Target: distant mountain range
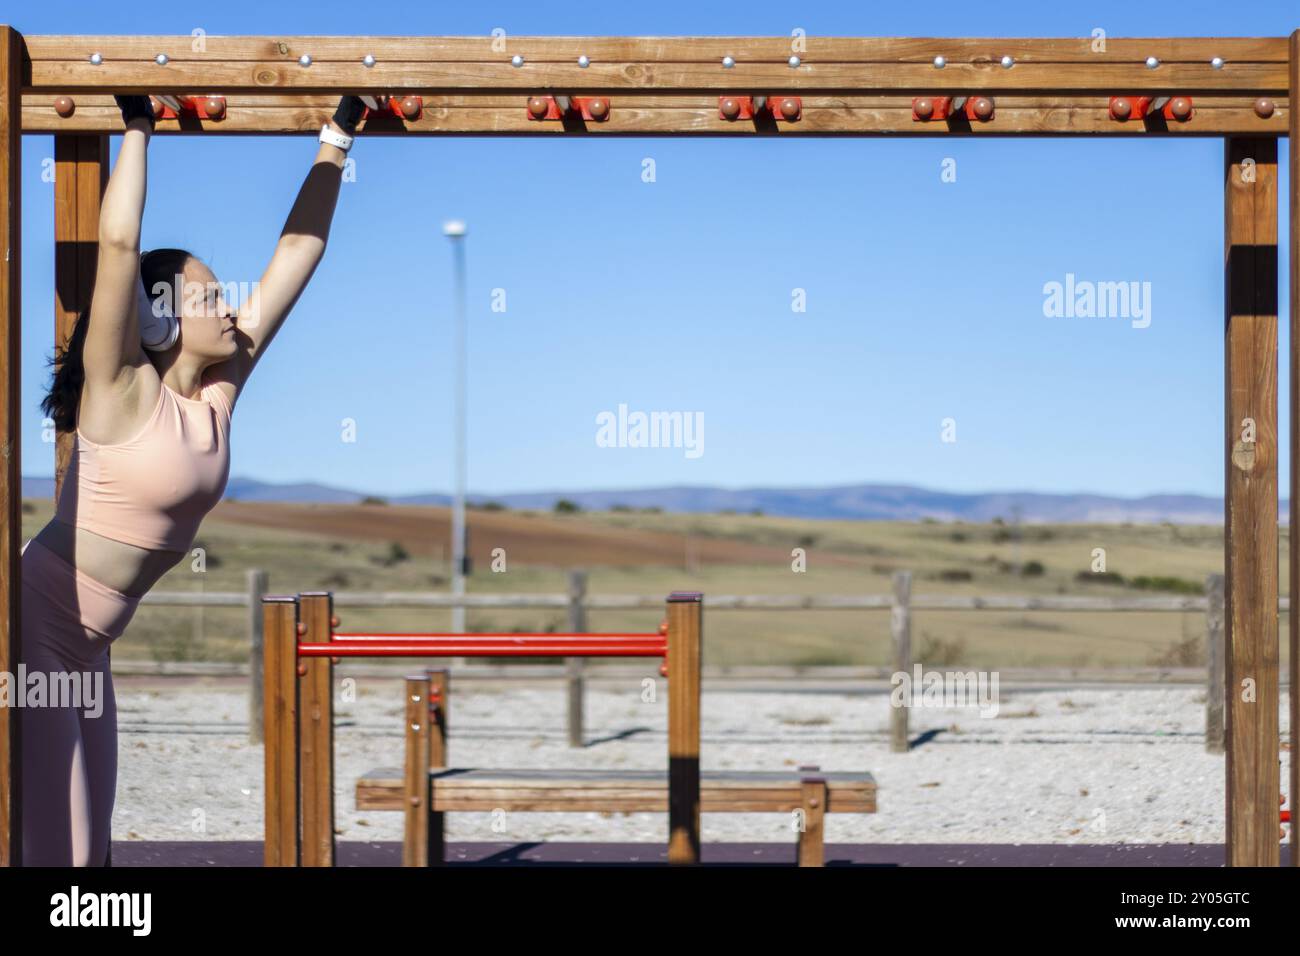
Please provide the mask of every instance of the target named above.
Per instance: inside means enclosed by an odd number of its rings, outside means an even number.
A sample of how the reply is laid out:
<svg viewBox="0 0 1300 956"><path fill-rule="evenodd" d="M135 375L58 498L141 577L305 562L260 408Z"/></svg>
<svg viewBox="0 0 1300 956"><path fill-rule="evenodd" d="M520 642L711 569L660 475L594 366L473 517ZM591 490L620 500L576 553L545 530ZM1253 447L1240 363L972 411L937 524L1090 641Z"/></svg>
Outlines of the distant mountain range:
<svg viewBox="0 0 1300 956"><path fill-rule="evenodd" d="M1150 523L1223 524L1223 500L1217 497L1171 494L1126 498L1087 494L1050 494L1027 492L954 493L903 485L865 484L819 488L760 488L732 489L684 486L621 490L562 491L468 496L472 504L495 502L512 509L551 510L559 499L569 500L585 510L607 510L618 505L635 509L658 508L666 512L718 513L728 511L814 519L923 520L986 522L1001 518L1032 523ZM367 492L315 483L276 484L232 476L227 485L227 498L243 501L278 501L304 503L357 503L367 496ZM450 505L450 495L428 494L381 496L391 504ZM23 496L36 498L53 496L53 478L24 477ZM1287 523L1288 504L1280 503L1280 520Z"/></svg>

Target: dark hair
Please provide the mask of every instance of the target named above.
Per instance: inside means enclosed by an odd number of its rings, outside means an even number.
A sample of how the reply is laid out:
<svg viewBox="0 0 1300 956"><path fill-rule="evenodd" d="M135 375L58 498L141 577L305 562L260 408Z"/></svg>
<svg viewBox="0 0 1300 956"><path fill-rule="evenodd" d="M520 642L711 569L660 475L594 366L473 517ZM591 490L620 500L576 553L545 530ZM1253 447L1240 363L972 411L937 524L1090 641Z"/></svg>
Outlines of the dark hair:
<svg viewBox="0 0 1300 956"><path fill-rule="evenodd" d="M83 350L89 323L89 307L80 313L64 347L60 349L56 346L55 355L46 363L54 368L51 386L40 407L47 418L52 419L58 431L73 432L77 426L78 405L84 380ZM183 249L165 248L146 252L141 255L140 276L150 294L157 283L172 283L176 274L182 272L187 259L191 258L191 253Z"/></svg>

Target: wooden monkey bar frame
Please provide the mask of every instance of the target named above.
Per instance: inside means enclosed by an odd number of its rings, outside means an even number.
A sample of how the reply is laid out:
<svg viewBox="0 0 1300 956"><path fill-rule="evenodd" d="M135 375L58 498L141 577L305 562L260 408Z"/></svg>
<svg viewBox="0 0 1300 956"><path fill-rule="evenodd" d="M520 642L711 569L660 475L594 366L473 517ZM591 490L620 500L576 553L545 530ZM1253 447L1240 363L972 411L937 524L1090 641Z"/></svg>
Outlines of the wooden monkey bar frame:
<svg viewBox="0 0 1300 956"><path fill-rule="evenodd" d="M1226 803L1228 860L1231 865L1278 865L1279 755L1277 299L1278 138L1290 136L1291 527L1300 522L1300 150L1300 109L1300 29L1285 38L1039 39L861 38L245 37L24 36L0 27L0 494L0 671L15 672L20 650L20 135L54 133L56 263L55 340L62 343L89 298L95 259L99 205L108 169L108 135L123 129L113 92L193 97L158 120L159 135L316 134L344 92L391 97L393 106L363 120L364 135L1026 135L1215 136L1224 138L1225 422ZM19 709L0 707L0 866L20 862ZM1300 614L1290 615L1291 753L1300 741ZM1290 594L1300 594L1300 534L1290 537ZM69 435L58 435L55 479L60 482L71 451ZM1300 795L1300 762L1292 758L1289 794ZM1292 864L1300 863L1300 835L1291 828Z"/></svg>

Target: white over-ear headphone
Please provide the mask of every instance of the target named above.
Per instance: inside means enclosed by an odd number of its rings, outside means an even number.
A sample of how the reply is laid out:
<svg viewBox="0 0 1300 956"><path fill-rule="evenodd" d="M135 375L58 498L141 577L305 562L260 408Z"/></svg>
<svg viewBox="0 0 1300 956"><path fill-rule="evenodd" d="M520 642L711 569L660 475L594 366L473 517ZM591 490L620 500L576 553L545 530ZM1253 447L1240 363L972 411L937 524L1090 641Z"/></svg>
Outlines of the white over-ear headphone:
<svg viewBox="0 0 1300 956"><path fill-rule="evenodd" d="M141 270L137 309L139 330L143 347L153 351L165 351L174 345L179 335L179 322L168 307L165 297L161 297L155 302L149 293ZM144 251L141 255L141 266L149 253Z"/></svg>

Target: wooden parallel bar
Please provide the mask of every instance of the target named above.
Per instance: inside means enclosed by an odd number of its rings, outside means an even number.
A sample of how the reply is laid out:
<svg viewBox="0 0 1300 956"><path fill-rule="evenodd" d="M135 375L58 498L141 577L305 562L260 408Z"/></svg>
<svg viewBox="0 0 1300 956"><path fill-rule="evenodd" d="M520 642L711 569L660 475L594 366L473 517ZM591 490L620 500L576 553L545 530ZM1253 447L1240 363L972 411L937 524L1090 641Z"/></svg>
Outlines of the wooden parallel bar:
<svg viewBox="0 0 1300 956"><path fill-rule="evenodd" d="M676 592L669 596L667 605L668 637L667 673L668 677L668 783L669 808L668 862L673 865L696 864L700 857L700 761L702 593Z"/></svg>
<svg viewBox="0 0 1300 956"><path fill-rule="evenodd" d="M299 866L299 784L297 762L298 744L298 683L296 649L299 611L297 599L291 596L267 596L262 601L264 641L263 684L264 718L264 866Z"/></svg>
<svg viewBox="0 0 1300 956"><path fill-rule="evenodd" d="M19 89L24 55L21 36L10 27L0 25L0 453L0 672L16 674L21 656L21 417L22 413L21 384L21 117ZM0 706L0 866L21 866L22 833L21 792L21 707Z"/></svg>
<svg viewBox="0 0 1300 956"><path fill-rule="evenodd" d="M912 119L911 96L834 94L803 96L803 117L797 122L763 123L724 120L719 114L716 94L618 93L610 95L611 111L606 121L574 124L530 120L526 111L527 94L465 94L426 96L422 117L405 123L387 116L361 124L361 137L463 135L686 135L709 136L762 135L784 136L875 135L990 136L1017 135L1200 136L1239 134L1285 136L1288 128L1290 98L1280 94L1273 97L1274 111L1265 118L1255 112L1253 95L1193 96L1194 114L1186 122L1119 122L1109 117L1107 96L997 96L994 115L988 122L919 122ZM157 124L158 135L239 135L244 134L315 135L336 108L337 97L277 95L231 97L225 120L165 119ZM24 133L122 132L120 113L109 95L59 92L24 96L23 127ZM57 114L53 102L64 95L76 105L71 117Z"/></svg>
<svg viewBox="0 0 1300 956"><path fill-rule="evenodd" d="M1278 290L1277 140L1231 137L1225 141L1225 476L1226 806L1227 857L1229 866L1278 866L1279 860L1278 823L1279 764L1278 515L1278 396L1277 392Z"/></svg>
<svg viewBox="0 0 1300 956"><path fill-rule="evenodd" d="M383 64L367 70L359 64L319 63L306 68L293 63L263 61L245 64L173 62L164 67L148 62L118 62L97 66L85 61L56 61L32 64L31 92L119 90L125 93L160 93L249 94L273 89L306 92L434 93L447 90L500 90L583 93L635 90L711 90L719 93L774 88L783 92L903 90L921 93L996 93L1034 91L1195 94L1212 91L1236 91L1253 95L1280 92L1286 88L1286 64L1240 64L1233 70L1214 70L1207 64L1169 64L1153 71L1140 64L1023 64L1006 71L993 64L952 64L941 70L914 64L826 64L793 70L779 64L747 63L726 71L715 65L639 63L594 65L584 70L573 64L535 63L515 70L504 57L500 64L428 63Z"/></svg>
<svg viewBox="0 0 1300 956"><path fill-rule="evenodd" d="M1300 471L1296 465L1300 458L1300 320L1300 115L1292 112L1289 118L1289 227L1290 364L1290 528L1297 528L1300 517ZM1292 866L1300 866L1300 825L1296 816L1297 802L1300 798L1300 614L1290 614L1289 619L1289 669L1290 765L1288 806L1291 810L1290 843L1290 861ZM1292 97L1300 96L1300 28L1291 33L1289 44L1290 92ZM1289 595L1300 595L1300 532L1289 535Z"/></svg>
<svg viewBox="0 0 1300 956"><path fill-rule="evenodd" d="M299 771L301 783L301 866L331 867L335 861L334 818L334 767L332 691L333 664L330 657L298 658L298 665L305 671L299 683ZM303 643L329 643L331 632L332 603L330 592L303 592L299 596Z"/></svg>
<svg viewBox="0 0 1300 956"><path fill-rule="evenodd" d="M774 84L787 92L823 90L1007 91L1048 90L1193 93L1212 90L1278 92L1287 89L1287 38L1203 39L1109 39L1101 53L1091 39L996 39L806 38L599 38L385 37L111 37L47 36L30 38L25 89L34 92L110 90L121 92L197 92L223 94L289 89L304 92L433 92L450 89L591 91L656 89L735 91ZM1015 58L1011 69L1000 65L1003 55ZM934 57L946 57L946 67L935 69ZM1149 70L1146 58L1155 57L1161 65ZM1210 66L1214 56L1225 60L1221 69ZM587 67L579 66L578 56L590 58ZM788 62L793 53L800 58L796 68ZM367 53L375 58L369 67L362 62Z"/></svg>
<svg viewBox="0 0 1300 956"><path fill-rule="evenodd" d="M487 36L205 36L200 44L192 35L35 35L26 37L31 62L79 59L98 51L107 59L151 59L161 51L174 59L200 62L282 60L293 61L306 52L316 61L353 61L367 54L393 61L489 62L517 54L544 61L567 62L585 54L594 61L654 60L664 62L710 62L729 55L783 63L794 52L806 59L858 63L927 62L940 53L950 60L995 61L1006 53L1026 62L1140 62L1152 54L1167 62L1201 63L1218 56L1232 62L1287 63L1288 37L1233 37L1107 38L1102 45L1090 37L1034 38L868 37L807 36L803 38L715 36L699 37Z"/></svg>

